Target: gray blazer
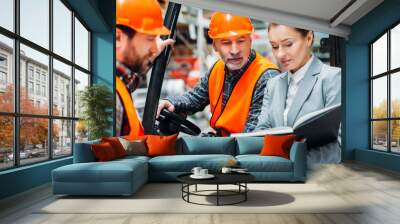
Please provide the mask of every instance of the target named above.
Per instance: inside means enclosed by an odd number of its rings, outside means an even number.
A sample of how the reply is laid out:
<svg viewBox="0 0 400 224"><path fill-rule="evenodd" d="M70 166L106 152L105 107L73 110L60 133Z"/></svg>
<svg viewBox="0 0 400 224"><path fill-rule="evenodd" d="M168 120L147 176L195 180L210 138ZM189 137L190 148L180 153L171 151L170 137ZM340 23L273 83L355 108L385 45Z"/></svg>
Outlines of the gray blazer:
<svg viewBox="0 0 400 224"><path fill-rule="evenodd" d="M341 103L341 72L340 68L332 67L324 64L315 56L299 85L298 91L288 112L287 122L288 126L293 126L297 119L304 115L320 109ZM269 80L266 87L263 102L262 110L260 114L259 121L255 130L261 130L269 128L284 126L283 113L285 108L286 98L288 87L288 73L285 72ZM307 161L309 165L316 163L338 163L341 159L340 136L340 128L338 142L331 143L308 151Z"/></svg>

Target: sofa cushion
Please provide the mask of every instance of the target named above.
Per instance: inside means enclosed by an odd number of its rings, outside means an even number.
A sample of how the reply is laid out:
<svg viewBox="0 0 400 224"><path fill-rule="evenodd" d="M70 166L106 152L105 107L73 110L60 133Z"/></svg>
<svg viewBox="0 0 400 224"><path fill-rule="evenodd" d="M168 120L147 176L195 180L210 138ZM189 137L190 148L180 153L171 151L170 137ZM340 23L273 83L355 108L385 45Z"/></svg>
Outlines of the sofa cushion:
<svg viewBox="0 0 400 224"><path fill-rule="evenodd" d="M125 150L118 137L104 137L100 139L102 142L106 142L110 144L114 150L116 157L119 158L125 157L127 154Z"/></svg>
<svg viewBox="0 0 400 224"><path fill-rule="evenodd" d="M52 172L53 176L53 181L62 182L128 182L132 181L132 177L134 172L143 172L143 175L147 176L147 169L143 168L147 166L147 162L137 159L131 159L130 161L126 160L119 160L104 162L80 163L72 164L57 168Z"/></svg>
<svg viewBox="0 0 400 224"><path fill-rule="evenodd" d="M292 172L293 170L293 163L289 160L282 157L272 156L249 155L239 155L235 157L238 161L240 167L243 168L247 168L249 172Z"/></svg>
<svg viewBox="0 0 400 224"><path fill-rule="evenodd" d="M156 171L171 172L169 171L180 172L191 172L192 167L202 167L208 169L212 172L218 171L226 164L229 159L236 159L230 155L220 155L210 154L208 155L185 155L163 156L155 157L149 160L149 170L153 172Z"/></svg>
<svg viewBox="0 0 400 224"><path fill-rule="evenodd" d="M228 137L185 137L178 138L177 145L177 154L190 155L212 154L216 154L235 155L235 142L234 138Z"/></svg>
<svg viewBox="0 0 400 224"><path fill-rule="evenodd" d="M96 160L92 151L91 150L91 145L94 144L98 144L102 141L98 140L92 140L94 141L89 141L85 142L75 143L74 148L73 162L76 163L95 162Z"/></svg>
<svg viewBox="0 0 400 224"><path fill-rule="evenodd" d="M279 156L288 159L290 159L290 149L296 137L297 136L293 134L290 134L286 135L268 135L264 136L264 145L260 153L260 155L265 156Z"/></svg>
<svg viewBox="0 0 400 224"><path fill-rule="evenodd" d="M237 144L236 145L236 155L253 154L259 154L263 146L264 142L264 141L263 137L237 137L236 140Z"/></svg>
<svg viewBox="0 0 400 224"><path fill-rule="evenodd" d="M152 135L147 135L146 142L147 147L148 151L148 156L155 157L153 156L171 155L175 155L176 153L176 146L177 134L168 136Z"/></svg>
<svg viewBox="0 0 400 224"><path fill-rule="evenodd" d="M125 138L121 137L118 138L124 148L126 152L126 155L139 155L143 156L147 155L147 149L144 141L142 140L126 140Z"/></svg>
<svg viewBox="0 0 400 224"><path fill-rule="evenodd" d="M93 144L91 145L91 149L96 159L96 161L100 161L101 162L113 160L119 158L116 154L116 153L111 144L107 142L103 142L98 144Z"/></svg>

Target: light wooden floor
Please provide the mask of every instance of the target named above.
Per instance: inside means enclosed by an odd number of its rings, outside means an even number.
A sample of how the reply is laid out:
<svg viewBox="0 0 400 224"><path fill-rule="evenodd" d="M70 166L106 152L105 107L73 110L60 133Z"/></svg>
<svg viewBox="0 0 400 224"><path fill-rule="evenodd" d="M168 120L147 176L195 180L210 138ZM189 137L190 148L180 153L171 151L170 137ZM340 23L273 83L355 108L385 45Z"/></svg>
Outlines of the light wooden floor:
<svg viewBox="0 0 400 224"><path fill-rule="evenodd" d="M102 224L127 224L131 223L144 224L181 224L208 224L206 223L215 224L225 223L234 224L243 223L248 224L257 223L302 223L306 224L321 223L338 223L342 224L351 223L359 223L400 224L400 173L395 173L357 163L348 162L340 165L324 165L315 169L309 173L308 182L319 184L347 201L362 201L368 205L363 209L361 213L353 214L150 214L37 214L33 213L37 208L46 204L54 200L54 196L52 196L50 186L46 185L0 202L0 223L21 223L34 224L67 223Z"/></svg>

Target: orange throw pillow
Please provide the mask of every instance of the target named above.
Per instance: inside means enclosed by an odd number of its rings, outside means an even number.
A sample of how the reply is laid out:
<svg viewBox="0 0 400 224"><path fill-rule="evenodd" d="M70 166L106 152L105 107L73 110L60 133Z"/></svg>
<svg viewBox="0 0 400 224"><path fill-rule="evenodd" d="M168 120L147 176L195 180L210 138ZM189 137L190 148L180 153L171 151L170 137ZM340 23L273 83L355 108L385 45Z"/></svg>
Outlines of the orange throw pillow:
<svg viewBox="0 0 400 224"><path fill-rule="evenodd" d="M93 144L91 145L91 149L97 161L101 161L99 162L105 161L109 161L117 158L117 157L113 148L111 144L107 142L103 142L98 144Z"/></svg>
<svg viewBox="0 0 400 224"><path fill-rule="evenodd" d="M260 155L265 156L278 156L290 159L290 149L294 141L296 136L293 134L289 134L291 135L266 135L264 138L264 144L262 149L260 153Z"/></svg>
<svg viewBox="0 0 400 224"><path fill-rule="evenodd" d="M176 153L176 149L175 145L177 137L177 135L166 136L152 135L145 135L147 136L146 141L146 143L148 151L148 156L155 157L153 156L170 155L175 155Z"/></svg>
<svg viewBox="0 0 400 224"><path fill-rule="evenodd" d="M126 150L125 150L117 137L103 137L101 140L101 142L108 142L112 147L117 157L118 158L125 157L126 155Z"/></svg>

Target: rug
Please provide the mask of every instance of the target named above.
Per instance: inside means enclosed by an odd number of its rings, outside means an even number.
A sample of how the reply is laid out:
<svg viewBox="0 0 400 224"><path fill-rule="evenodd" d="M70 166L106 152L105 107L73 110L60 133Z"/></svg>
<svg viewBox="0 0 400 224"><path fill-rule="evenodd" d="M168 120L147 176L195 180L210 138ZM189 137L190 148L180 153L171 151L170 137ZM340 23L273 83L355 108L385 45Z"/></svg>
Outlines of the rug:
<svg viewBox="0 0 400 224"><path fill-rule="evenodd" d="M74 214L103 214L150 213L360 213L360 206L355 203L349 203L333 193L316 184L304 184L290 183L286 184L278 183L256 183L248 185L249 189L247 201L236 205L216 206L208 206L192 204L183 201L181 196L181 184L175 183L149 183L142 187L135 195L128 197L105 197L89 196L85 197L79 196L59 196L53 201L39 208L35 213ZM216 202L215 196L191 196L191 200L198 203L203 203L212 204ZM224 197L222 203L228 203L240 199L235 196ZM201 185L197 190L210 190L215 189L215 185ZM225 191L231 189L235 186L224 186Z"/></svg>

